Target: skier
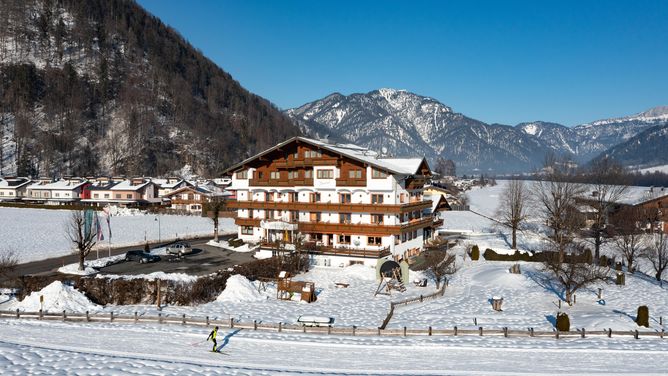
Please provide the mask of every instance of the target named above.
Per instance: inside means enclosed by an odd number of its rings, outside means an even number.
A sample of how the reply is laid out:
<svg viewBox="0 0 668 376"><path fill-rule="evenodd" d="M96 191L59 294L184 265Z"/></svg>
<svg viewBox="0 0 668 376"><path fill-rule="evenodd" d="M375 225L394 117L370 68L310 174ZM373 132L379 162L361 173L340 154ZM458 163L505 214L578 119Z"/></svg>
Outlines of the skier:
<svg viewBox="0 0 668 376"><path fill-rule="evenodd" d="M214 328L207 338L207 340L208 342L210 338L213 342L213 347L212 352L215 352L216 350L217 343L216 338L218 330L218 328L216 325Z"/></svg>

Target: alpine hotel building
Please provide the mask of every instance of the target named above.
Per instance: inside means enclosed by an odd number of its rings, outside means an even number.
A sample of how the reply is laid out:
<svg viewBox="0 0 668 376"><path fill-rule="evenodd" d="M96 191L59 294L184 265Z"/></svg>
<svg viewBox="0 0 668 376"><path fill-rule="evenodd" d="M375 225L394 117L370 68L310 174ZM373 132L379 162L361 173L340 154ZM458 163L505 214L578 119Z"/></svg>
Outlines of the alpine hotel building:
<svg viewBox="0 0 668 376"><path fill-rule="evenodd" d="M423 187L432 175L425 158L413 159L384 158L367 149L349 144L342 145L300 137L294 137L232 167L226 172L233 175L230 190L236 191L237 200L229 202L229 207L237 209L238 237L248 243L261 243L260 252L277 253L277 244L291 244L297 234L301 234L305 250L310 254L313 263L326 266L339 266L357 263L376 265L377 259L392 256L400 258L420 252L425 241L432 236L434 228L441 225L442 221L431 214L431 201L423 199Z"/></svg>

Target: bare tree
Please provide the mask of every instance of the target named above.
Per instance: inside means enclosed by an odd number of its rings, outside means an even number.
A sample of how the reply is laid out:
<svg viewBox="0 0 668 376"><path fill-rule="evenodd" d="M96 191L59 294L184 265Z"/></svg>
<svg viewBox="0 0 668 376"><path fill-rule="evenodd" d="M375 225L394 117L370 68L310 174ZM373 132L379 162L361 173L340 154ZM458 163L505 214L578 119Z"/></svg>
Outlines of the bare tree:
<svg viewBox="0 0 668 376"><path fill-rule="evenodd" d="M545 255L544 269L549 273L553 280L563 291L563 297L565 302L571 306L573 303L573 296L578 290L600 281L608 281L609 268L590 264L582 247L576 247L577 251L564 257L560 256L558 252L550 252Z"/></svg>
<svg viewBox="0 0 668 376"><path fill-rule="evenodd" d="M552 229L552 233L550 237L550 251L557 251L562 262L565 254L575 244L573 240L576 234L583 225L582 218L577 209L577 200L582 194L584 187L580 184L574 183L568 179L568 176L558 170L554 170L544 178L546 179L534 182L532 189L534 198L539 210L541 211L547 226Z"/></svg>
<svg viewBox="0 0 668 376"><path fill-rule="evenodd" d="M645 217L642 212L642 209L635 207L629 207L623 209L618 212L611 218L612 232L616 253L626 260L628 273L634 273L635 269L635 261L645 252L646 242L646 236L642 228L645 221Z"/></svg>
<svg viewBox="0 0 668 376"><path fill-rule="evenodd" d="M436 288L439 289L441 281L448 275L454 274L458 269L456 263L456 254L449 252L447 241L439 239L434 239L428 246L425 252L425 269L429 275L435 279L436 283Z"/></svg>
<svg viewBox="0 0 668 376"><path fill-rule="evenodd" d="M598 261L600 254L600 248L608 239L606 232L606 223L611 210L616 207L627 191L628 187L625 176L623 167L607 158L603 158L593 163L588 172L588 176L593 190L591 196L584 198L584 201L591 210L590 213L593 222L590 228L591 242L594 246L594 259Z"/></svg>
<svg viewBox="0 0 668 376"><path fill-rule="evenodd" d="M76 210L71 212L70 218L66 225L66 235L73 244L73 252L79 256L79 266L78 270L83 271L85 259L91 251L97 240L97 233L94 221L94 213L91 211Z"/></svg>
<svg viewBox="0 0 668 376"><path fill-rule="evenodd" d="M529 195L523 180L511 180L503 191L498 209L497 210L497 215L500 219L502 223L511 228L512 232L512 248L517 250L517 245L516 236L521 224L527 217L526 206Z"/></svg>
<svg viewBox="0 0 668 376"><path fill-rule="evenodd" d="M656 280L662 285L662 277L663 273L668 267L668 239L663 232L659 231L651 235L652 237L648 247L645 250L644 256L649 260L656 274L655 275Z"/></svg>
<svg viewBox="0 0 668 376"><path fill-rule="evenodd" d="M8 251L4 250L0 252L0 281L6 278L9 279L16 268L18 264L18 257L16 252L10 250Z"/></svg>
<svg viewBox="0 0 668 376"><path fill-rule="evenodd" d="M219 217L220 213L226 209L227 203L224 197L220 195L213 195L210 200L207 204L207 209L211 214L211 218L214 225L214 241L218 243L219 237Z"/></svg>

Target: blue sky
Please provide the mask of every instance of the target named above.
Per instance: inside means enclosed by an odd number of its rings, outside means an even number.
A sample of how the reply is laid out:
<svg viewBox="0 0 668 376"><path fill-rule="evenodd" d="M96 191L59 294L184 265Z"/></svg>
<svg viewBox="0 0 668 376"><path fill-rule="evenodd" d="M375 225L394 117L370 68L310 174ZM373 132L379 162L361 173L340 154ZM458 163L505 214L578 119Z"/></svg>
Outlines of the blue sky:
<svg viewBox="0 0 668 376"><path fill-rule="evenodd" d="M534 120L554 121L570 126L603 118L628 115L659 105L668 105L668 1L373 1L210 1L138 0L141 5L178 31L197 48L251 91L268 99L283 109L295 107L335 92L346 94L369 91L383 87L403 89L434 98L468 116L490 123L514 124Z"/></svg>

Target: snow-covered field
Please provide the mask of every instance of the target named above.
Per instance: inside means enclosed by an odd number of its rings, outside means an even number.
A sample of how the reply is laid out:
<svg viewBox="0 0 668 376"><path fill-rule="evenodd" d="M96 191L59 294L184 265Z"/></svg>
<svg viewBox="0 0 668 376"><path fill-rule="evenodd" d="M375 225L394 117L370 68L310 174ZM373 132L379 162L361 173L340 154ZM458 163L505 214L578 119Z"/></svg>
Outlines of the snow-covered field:
<svg viewBox="0 0 668 376"><path fill-rule="evenodd" d="M556 375L635 374L656 375L665 374L665 365L668 360L668 341L656 338L636 340L631 338L542 339L489 337L349 337L220 329L218 336L219 354L210 352L212 342L204 342L210 329L175 325L92 324L9 320L0 320L0 366L4 375L44 374L111 375L142 374L217 375L325 375L334 374L359 375L363 374L392 375Z"/></svg>
<svg viewBox="0 0 668 376"><path fill-rule="evenodd" d="M0 243L0 252L16 252L21 263L65 255L71 253L70 241L66 238L65 228L71 211L58 210L15 208L0 207L0 229L2 229L2 239ZM207 218L194 216L160 215L143 215L112 216L111 221L112 236L111 241L112 246L133 245L147 240L170 239L187 236L212 234L213 228L211 220ZM232 218L221 218L219 227L221 233L237 230ZM108 243L106 223L102 223L105 239L101 244L101 249L106 249Z"/></svg>

